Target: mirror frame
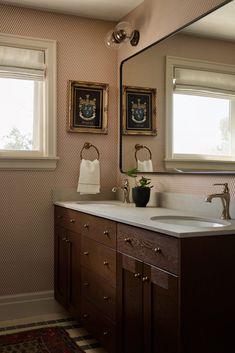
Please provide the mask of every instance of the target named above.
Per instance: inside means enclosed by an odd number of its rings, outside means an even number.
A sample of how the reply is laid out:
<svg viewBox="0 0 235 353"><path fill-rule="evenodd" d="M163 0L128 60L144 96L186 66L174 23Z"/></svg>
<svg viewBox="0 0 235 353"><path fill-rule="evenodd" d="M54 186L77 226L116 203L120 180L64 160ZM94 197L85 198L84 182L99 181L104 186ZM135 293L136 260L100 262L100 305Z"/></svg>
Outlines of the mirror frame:
<svg viewBox="0 0 235 353"><path fill-rule="evenodd" d="M122 154L123 150L122 143L122 134L123 124L122 120L123 116L123 98L122 93L123 81L122 76L123 78L123 67L124 63L134 57L150 48L159 43L173 36L178 33L185 28L205 17L226 5L227 4L235 0L226 0L214 8L199 16L193 20L180 27L174 31L146 47L136 53L125 59L120 63L120 88L119 92L120 96L119 102L120 102L119 130L119 169L121 173L126 174L126 171L123 171ZM173 171L171 172L167 171L162 172L141 172L141 174L172 175L235 175L235 171L185 171L179 172Z"/></svg>

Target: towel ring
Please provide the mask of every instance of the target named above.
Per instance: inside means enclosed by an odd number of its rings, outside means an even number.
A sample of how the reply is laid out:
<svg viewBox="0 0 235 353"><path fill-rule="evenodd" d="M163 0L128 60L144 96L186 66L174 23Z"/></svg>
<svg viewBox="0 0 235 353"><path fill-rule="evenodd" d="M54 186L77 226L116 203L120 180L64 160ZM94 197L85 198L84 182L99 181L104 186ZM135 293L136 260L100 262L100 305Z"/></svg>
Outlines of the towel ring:
<svg viewBox="0 0 235 353"><path fill-rule="evenodd" d="M85 142L82 149L81 150L80 154L80 158L83 159L83 151L86 149L88 149L92 147L96 150L98 158L97 156L98 161L100 156L99 151L97 148L97 147L90 143L89 142Z"/></svg>
<svg viewBox="0 0 235 353"><path fill-rule="evenodd" d="M149 153L150 158L148 159L152 160L152 153L150 149L146 146L144 145L136 144L135 147L135 151L136 149L135 154L135 159L137 163L137 155L138 151L142 149L146 149Z"/></svg>

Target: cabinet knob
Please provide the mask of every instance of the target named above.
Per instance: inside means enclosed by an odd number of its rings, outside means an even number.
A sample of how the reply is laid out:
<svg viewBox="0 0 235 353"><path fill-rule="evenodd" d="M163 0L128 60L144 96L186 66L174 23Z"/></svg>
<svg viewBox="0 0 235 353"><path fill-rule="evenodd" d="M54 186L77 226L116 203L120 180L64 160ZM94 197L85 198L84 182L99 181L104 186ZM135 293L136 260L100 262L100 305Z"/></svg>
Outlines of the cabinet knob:
<svg viewBox="0 0 235 353"><path fill-rule="evenodd" d="M105 336L109 335L108 334L108 331L104 331L103 334Z"/></svg>
<svg viewBox="0 0 235 353"><path fill-rule="evenodd" d="M57 215L57 219L62 219L64 217L61 215Z"/></svg>
<svg viewBox="0 0 235 353"><path fill-rule="evenodd" d="M89 282L84 282L83 285L85 286L89 286Z"/></svg>
<svg viewBox="0 0 235 353"><path fill-rule="evenodd" d="M156 253L161 253L161 251L162 251L160 247L157 247L152 250Z"/></svg>
<svg viewBox="0 0 235 353"><path fill-rule="evenodd" d="M86 223L82 226L86 229L90 228L88 227L90 226Z"/></svg>
<svg viewBox="0 0 235 353"><path fill-rule="evenodd" d="M89 252L85 251L84 250L83 255L87 255L85 256L89 255Z"/></svg>
<svg viewBox="0 0 235 353"><path fill-rule="evenodd" d="M103 298L106 302L107 300L108 302L109 298L108 296L104 296Z"/></svg>
<svg viewBox="0 0 235 353"><path fill-rule="evenodd" d="M64 237L63 239L62 237L62 241L66 241L68 239Z"/></svg>
<svg viewBox="0 0 235 353"><path fill-rule="evenodd" d="M103 234L105 235L109 235L109 231L108 230L104 230Z"/></svg>
<svg viewBox="0 0 235 353"><path fill-rule="evenodd" d="M124 241L128 243L131 243L131 239L127 237L128 238L124 238Z"/></svg>
<svg viewBox="0 0 235 353"><path fill-rule="evenodd" d="M75 223L77 221L74 219L70 219L70 223Z"/></svg>
<svg viewBox="0 0 235 353"><path fill-rule="evenodd" d="M109 262L107 261L105 261L104 260L103 265L108 266L109 264Z"/></svg>
<svg viewBox="0 0 235 353"><path fill-rule="evenodd" d="M64 240L68 243L70 242L69 239Z"/></svg>
<svg viewBox="0 0 235 353"><path fill-rule="evenodd" d="M139 273L135 273L134 276L136 278L140 278L141 276L141 274Z"/></svg>
<svg viewBox="0 0 235 353"><path fill-rule="evenodd" d="M85 313L83 314L83 318L87 318L89 315Z"/></svg>
<svg viewBox="0 0 235 353"><path fill-rule="evenodd" d="M150 279L146 276L147 277L143 277L142 280L144 282L148 282L149 280Z"/></svg>

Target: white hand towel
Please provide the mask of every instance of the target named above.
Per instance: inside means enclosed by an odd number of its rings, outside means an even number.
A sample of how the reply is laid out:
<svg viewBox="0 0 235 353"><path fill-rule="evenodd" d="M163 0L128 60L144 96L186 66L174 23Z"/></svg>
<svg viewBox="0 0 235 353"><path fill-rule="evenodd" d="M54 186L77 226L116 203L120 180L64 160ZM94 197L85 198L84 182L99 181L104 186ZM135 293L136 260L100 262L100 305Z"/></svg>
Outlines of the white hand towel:
<svg viewBox="0 0 235 353"><path fill-rule="evenodd" d="M143 161L137 160L137 167L138 171L143 172L153 172L153 169L152 160L145 160Z"/></svg>
<svg viewBox="0 0 235 353"><path fill-rule="evenodd" d="M92 161L82 159L81 161L80 168L80 172L77 190L79 192L82 194L95 194L100 193L100 165L99 160L96 159Z"/></svg>

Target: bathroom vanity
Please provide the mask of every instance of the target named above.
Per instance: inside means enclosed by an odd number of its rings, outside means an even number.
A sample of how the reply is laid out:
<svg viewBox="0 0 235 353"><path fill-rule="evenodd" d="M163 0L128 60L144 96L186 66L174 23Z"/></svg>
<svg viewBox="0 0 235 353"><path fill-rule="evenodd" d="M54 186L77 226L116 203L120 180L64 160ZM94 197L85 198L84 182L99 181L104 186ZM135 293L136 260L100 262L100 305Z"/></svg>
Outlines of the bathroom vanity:
<svg viewBox="0 0 235 353"><path fill-rule="evenodd" d="M233 334L235 311L235 278L234 274L235 262L235 222L231 221L230 225L223 224L215 228L177 225L164 223L154 220L155 215L163 217L173 215L177 218L183 215L180 211L150 207L137 209L133 206L124 206L119 202L103 202L55 202L55 297L67 310L77 317L92 335L98 339L109 353L217 353L228 352L233 340Z"/></svg>

